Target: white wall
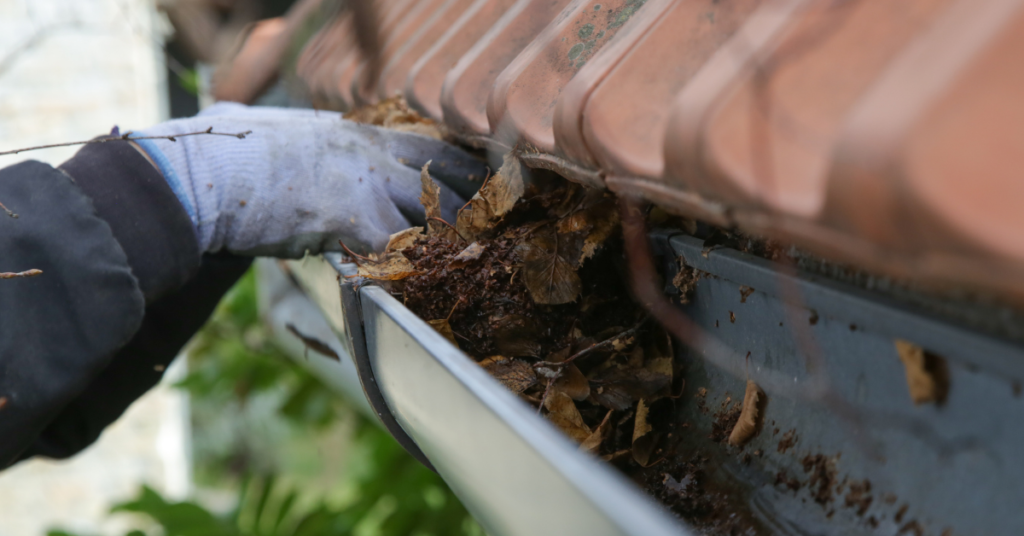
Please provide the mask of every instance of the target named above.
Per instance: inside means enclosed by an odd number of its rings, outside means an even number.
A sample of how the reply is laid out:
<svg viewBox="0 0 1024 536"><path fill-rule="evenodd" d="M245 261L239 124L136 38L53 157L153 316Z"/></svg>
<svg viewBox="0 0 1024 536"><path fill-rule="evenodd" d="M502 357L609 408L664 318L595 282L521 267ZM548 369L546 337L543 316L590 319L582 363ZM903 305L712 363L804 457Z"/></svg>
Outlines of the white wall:
<svg viewBox="0 0 1024 536"><path fill-rule="evenodd" d="M116 123L123 130L146 127L166 117L162 54L158 46L163 27L155 13L152 0L0 0L0 151L39 144L86 139L109 131ZM61 526L82 534L123 535L132 521L129 516L108 517L110 504L132 497L144 482L172 497L184 497L190 489L188 407L185 396L162 385L142 398L88 450L67 462L30 461L0 473L0 536L42 536L49 527ZM0 157L0 167L31 158L58 165L78 149L71 147Z"/></svg>

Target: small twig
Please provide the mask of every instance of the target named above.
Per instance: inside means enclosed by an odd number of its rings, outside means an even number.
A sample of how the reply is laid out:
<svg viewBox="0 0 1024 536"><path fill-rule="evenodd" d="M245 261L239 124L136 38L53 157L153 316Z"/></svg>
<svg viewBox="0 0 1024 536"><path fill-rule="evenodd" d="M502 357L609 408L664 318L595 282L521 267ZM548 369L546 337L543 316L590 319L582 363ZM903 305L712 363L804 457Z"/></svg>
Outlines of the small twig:
<svg viewBox="0 0 1024 536"><path fill-rule="evenodd" d="M448 322L454 313L457 307L464 299L464 297L460 297L454 305L446 319Z"/></svg>
<svg viewBox="0 0 1024 536"><path fill-rule="evenodd" d="M140 136L132 137L130 131L119 137L105 138L81 141L59 143L36 146L6 151L0 152L0 156L11 155L29 151L51 148L98 143L104 143L114 141L128 141L152 139L166 139L176 143L177 138L190 136L207 135L211 135L228 136L243 139L252 132L252 130L238 133L230 133L214 132L212 126L206 130L174 135L152 136Z"/></svg>
<svg viewBox="0 0 1024 536"><path fill-rule="evenodd" d="M627 337L635 335L640 328L646 323L646 316L642 321L632 328L629 329L601 342L593 344L560 362L538 361L532 365L536 368L558 367L562 368L571 363L575 360L594 351L606 348L613 345L618 340Z"/></svg>
<svg viewBox="0 0 1024 536"><path fill-rule="evenodd" d="M465 242L468 243L468 242L458 231L454 226L441 218L437 217L429 217L426 219L437 221L442 223L447 226L456 233L457 236Z"/></svg>
<svg viewBox="0 0 1024 536"><path fill-rule="evenodd" d="M18 272L0 272L0 279L8 279L23 278L34 277L43 274L43 271L38 269L31 269L26 271Z"/></svg>
<svg viewBox="0 0 1024 536"><path fill-rule="evenodd" d="M374 263L373 259L360 255L356 253L351 250L344 244L342 240L339 240L339 244L341 245L345 252L355 259L364 260L362 261L367 262ZM354 263L358 266L360 264L357 262Z"/></svg>

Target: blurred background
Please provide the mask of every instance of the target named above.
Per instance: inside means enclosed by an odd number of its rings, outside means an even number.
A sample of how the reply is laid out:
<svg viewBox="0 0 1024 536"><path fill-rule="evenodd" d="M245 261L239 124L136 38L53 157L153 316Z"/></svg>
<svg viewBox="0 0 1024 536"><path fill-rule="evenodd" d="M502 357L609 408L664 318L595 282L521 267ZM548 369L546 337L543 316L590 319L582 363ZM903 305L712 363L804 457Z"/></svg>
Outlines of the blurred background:
<svg viewBox="0 0 1024 536"><path fill-rule="evenodd" d="M363 536L483 534L441 479L407 455L382 429L327 389L276 347L258 314L255 278L251 272L230 292L205 328L166 372L163 383L135 403L94 445L69 461L31 460L0 473L0 536L74 535L78 536L355 534ZM0 150L92 138L118 125L123 132L175 117L191 116L212 102L208 85L217 64L230 56L253 21L284 14L291 6L291 0L0 0ZM266 93L260 103L303 106L303 89L286 76ZM62 147L0 158L0 167L33 158L56 165L71 156L78 147Z"/></svg>

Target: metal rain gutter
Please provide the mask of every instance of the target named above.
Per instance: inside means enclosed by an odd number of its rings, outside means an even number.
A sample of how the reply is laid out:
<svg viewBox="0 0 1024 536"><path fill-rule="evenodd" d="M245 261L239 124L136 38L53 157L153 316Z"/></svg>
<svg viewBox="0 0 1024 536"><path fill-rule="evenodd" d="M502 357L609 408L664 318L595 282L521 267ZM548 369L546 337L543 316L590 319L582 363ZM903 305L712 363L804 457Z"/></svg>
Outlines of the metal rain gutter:
<svg viewBox="0 0 1024 536"><path fill-rule="evenodd" d="M411 439L491 536L561 535L656 536L692 533L613 468L583 452L554 427L379 286L355 286L355 280L342 277L355 271L353 266L340 264L340 256L327 254L324 261L310 259L286 263L290 272L320 308L341 306L341 315L326 314L327 321L342 339L342 346L354 347L362 337L353 337L354 326L361 326L365 334L365 350L374 378L370 385L364 378L363 393L370 399L377 388L388 408L404 433ZM350 296L358 296L357 308Z"/></svg>

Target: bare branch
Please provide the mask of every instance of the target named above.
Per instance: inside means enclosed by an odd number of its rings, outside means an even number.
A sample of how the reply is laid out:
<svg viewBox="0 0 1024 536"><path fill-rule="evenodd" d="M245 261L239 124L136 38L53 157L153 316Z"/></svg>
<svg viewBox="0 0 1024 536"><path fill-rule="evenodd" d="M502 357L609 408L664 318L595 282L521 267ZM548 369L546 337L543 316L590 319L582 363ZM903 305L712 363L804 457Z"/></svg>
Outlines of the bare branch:
<svg viewBox="0 0 1024 536"><path fill-rule="evenodd" d="M243 139L252 132L252 130L239 133L230 133L214 132L212 126L206 130L174 135L150 136L131 136L132 132L130 131L119 137L103 138L81 141L59 143L36 146L6 151L0 152L0 156L17 154L23 152L50 148L99 143L104 143L112 141L128 141L152 139L166 139L176 143L177 138L190 136L207 135L228 136Z"/></svg>
<svg viewBox="0 0 1024 536"><path fill-rule="evenodd" d="M43 274L42 270L36 269L25 270L27 271L17 272L0 272L0 279L6 279L25 278L37 276Z"/></svg>

